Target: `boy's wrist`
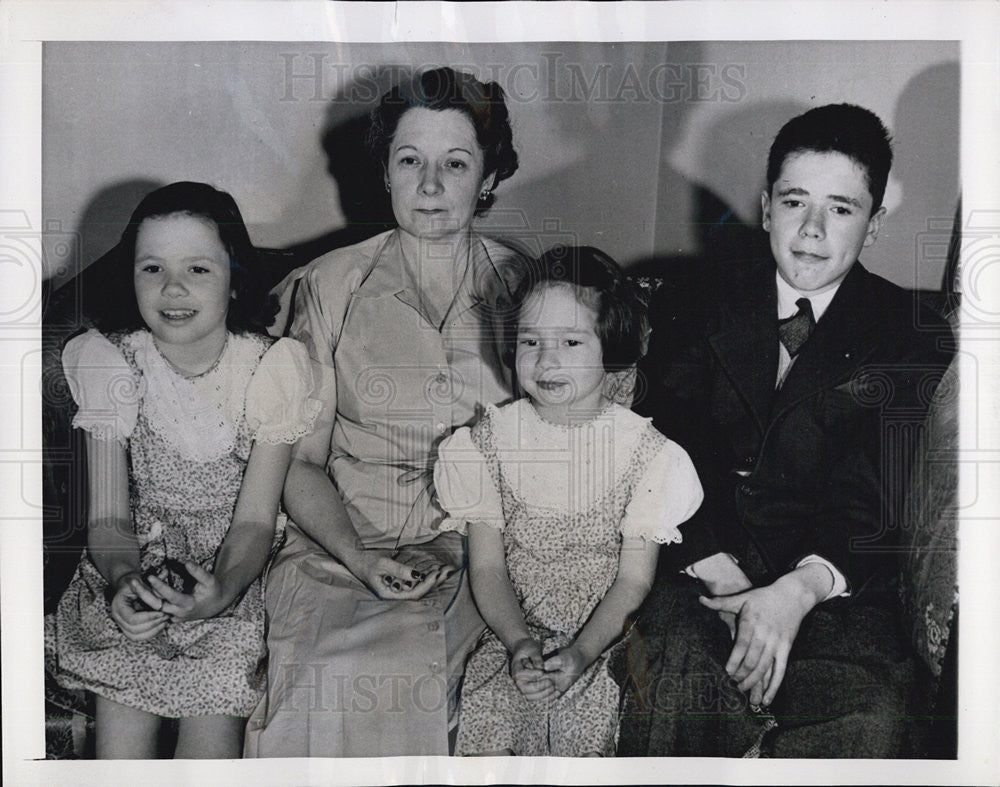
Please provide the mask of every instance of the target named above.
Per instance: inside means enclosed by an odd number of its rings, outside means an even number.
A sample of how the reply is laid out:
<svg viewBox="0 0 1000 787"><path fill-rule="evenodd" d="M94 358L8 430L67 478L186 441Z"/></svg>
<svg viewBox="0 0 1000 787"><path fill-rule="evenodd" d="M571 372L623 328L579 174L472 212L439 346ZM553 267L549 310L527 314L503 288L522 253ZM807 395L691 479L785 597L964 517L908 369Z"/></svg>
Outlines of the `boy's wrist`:
<svg viewBox="0 0 1000 787"><path fill-rule="evenodd" d="M812 563L803 565L784 575L777 582L788 588L789 592L806 614L827 597L833 583L831 571L821 564Z"/></svg>

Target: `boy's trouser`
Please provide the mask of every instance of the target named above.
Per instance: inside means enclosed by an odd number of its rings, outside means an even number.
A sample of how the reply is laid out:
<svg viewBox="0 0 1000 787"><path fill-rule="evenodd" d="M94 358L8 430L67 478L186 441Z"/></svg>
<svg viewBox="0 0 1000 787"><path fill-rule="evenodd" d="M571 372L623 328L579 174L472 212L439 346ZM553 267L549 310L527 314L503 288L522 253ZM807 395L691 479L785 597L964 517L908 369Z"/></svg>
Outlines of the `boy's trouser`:
<svg viewBox="0 0 1000 787"><path fill-rule="evenodd" d="M770 711L778 722L761 740L761 755L777 757L915 757L920 721L917 711L915 665L902 646L894 593L870 589L855 604L837 600L818 606L804 619L790 654L786 674ZM639 635L633 638L627 660L627 687L618 756L742 756L761 736L768 718L752 713L747 698L726 675L724 667L733 646L729 631L717 614L698 603L698 595L705 592L701 582L682 575L657 584L640 613Z"/></svg>

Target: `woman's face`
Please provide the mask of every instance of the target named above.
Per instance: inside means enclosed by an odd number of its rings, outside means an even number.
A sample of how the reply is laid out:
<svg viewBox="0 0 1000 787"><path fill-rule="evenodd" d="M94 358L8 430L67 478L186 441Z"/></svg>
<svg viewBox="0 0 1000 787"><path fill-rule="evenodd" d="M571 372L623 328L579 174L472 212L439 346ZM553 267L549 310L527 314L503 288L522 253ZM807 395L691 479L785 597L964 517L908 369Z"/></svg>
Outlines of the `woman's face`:
<svg viewBox="0 0 1000 787"><path fill-rule="evenodd" d="M402 230L416 237L434 239L444 238L467 230L472 220L480 191L492 186L493 175L484 176L482 156L471 121L459 110L433 110L422 107L415 107L406 111L400 119L390 147L386 174L394 215Z"/></svg>

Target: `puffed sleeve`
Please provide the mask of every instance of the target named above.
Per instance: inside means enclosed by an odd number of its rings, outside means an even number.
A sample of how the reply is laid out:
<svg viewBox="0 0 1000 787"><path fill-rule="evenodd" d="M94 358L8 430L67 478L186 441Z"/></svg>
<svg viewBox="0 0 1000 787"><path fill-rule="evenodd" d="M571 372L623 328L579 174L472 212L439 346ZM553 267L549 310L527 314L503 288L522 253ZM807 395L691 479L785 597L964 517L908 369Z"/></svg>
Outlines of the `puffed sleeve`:
<svg viewBox="0 0 1000 787"><path fill-rule="evenodd" d="M98 331L91 330L67 342L62 354L63 369L72 397L79 408L72 422L73 427L87 431L96 439L108 441L113 439L125 444L135 427L145 381L130 368L120 350Z"/></svg>
<svg viewBox="0 0 1000 787"><path fill-rule="evenodd" d="M296 340L284 338L274 343L263 355L247 389L246 406L247 422L253 434L254 440L265 443L293 443L313 430L318 415L322 408L322 393L325 383L324 368L311 360L305 346Z"/></svg>
<svg viewBox="0 0 1000 787"><path fill-rule="evenodd" d="M461 427L441 443L437 460L434 466L434 484L439 501L447 516L440 526L440 530L455 530L464 534L469 521L483 522L502 530L504 525L500 494L490 473L487 460L472 441L470 427Z"/></svg>
<svg viewBox="0 0 1000 787"><path fill-rule="evenodd" d="M659 543L680 543L683 539L677 526L690 518L697 510L703 499L703 491L693 464L685 451L678 444L666 439L660 450L649 463L636 485L622 520L620 528L622 535L628 537L639 537Z"/></svg>

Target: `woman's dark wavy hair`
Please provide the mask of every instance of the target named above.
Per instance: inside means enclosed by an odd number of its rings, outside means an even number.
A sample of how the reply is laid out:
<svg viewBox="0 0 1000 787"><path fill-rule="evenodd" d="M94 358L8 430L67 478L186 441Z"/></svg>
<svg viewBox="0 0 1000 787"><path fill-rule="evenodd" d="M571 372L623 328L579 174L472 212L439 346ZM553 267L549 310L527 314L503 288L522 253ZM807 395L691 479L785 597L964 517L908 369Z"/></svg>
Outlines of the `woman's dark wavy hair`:
<svg viewBox="0 0 1000 787"><path fill-rule="evenodd" d="M578 300L597 311L596 331L602 345L602 362L606 372L619 371L636 363L643 356L648 328L647 306L619 265L608 255L595 247L557 245L527 264L526 274L514 293L514 304L505 330L504 361L509 367L514 368L518 321L527 298L540 287L565 285L572 288Z"/></svg>
<svg viewBox="0 0 1000 787"><path fill-rule="evenodd" d="M484 176L495 175L494 187L514 174L518 167L518 157L513 145L513 135L503 89L497 82L482 83L470 74L446 67L420 72L410 80L394 87L382 96L380 103L371 113L370 126L366 141L369 151L383 166L387 166L389 149L400 120L409 109L420 107L438 111L452 109L462 112L471 122L484 158ZM486 212L496 200L492 189L484 200L479 198L475 212L478 216Z"/></svg>
<svg viewBox="0 0 1000 787"><path fill-rule="evenodd" d="M864 169L867 187L873 199L872 215L881 207L893 158L889 133L878 116L869 110L860 106L845 103L826 105L812 109L788 121L778 133L770 149L767 166L767 190L770 195L787 157L800 152L840 153L852 159Z"/></svg>
<svg viewBox="0 0 1000 787"><path fill-rule="evenodd" d="M137 235L143 221L179 214L200 218L214 223L230 261L230 286L234 294L230 301L226 319L227 328L232 331L265 333L274 318L276 304L270 299L260 271L258 253L251 242L239 208L231 195L203 183L185 181L172 183L146 195L133 212L118 244L112 252L116 257L106 282L106 297L93 300L89 316L99 330L105 333L132 331L146 327L139 310L134 287L134 267Z"/></svg>

